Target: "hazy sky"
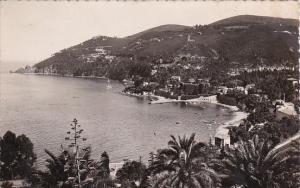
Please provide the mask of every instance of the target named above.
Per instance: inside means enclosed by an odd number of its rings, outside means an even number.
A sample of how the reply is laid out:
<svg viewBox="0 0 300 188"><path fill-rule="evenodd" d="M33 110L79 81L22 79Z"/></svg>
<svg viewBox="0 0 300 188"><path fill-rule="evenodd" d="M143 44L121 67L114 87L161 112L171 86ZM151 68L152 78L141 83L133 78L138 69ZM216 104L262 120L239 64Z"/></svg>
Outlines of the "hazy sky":
<svg viewBox="0 0 300 188"><path fill-rule="evenodd" d="M179 24L191 26L197 24L207 24L225 18L233 16L246 14L290 18L298 19L298 3L294 1L287 2L283 1L272 2L270 1L258 2L252 1L224 2L209 1L211 2L197 2L193 1L183 2L106 2L69 2L65 1L61 2L26 1L16 2L6 2L0 1L0 66L1 70L15 69L26 64L32 65L42 60L47 58L52 54L60 50L82 42L98 35L114 36L123 37L133 34L149 28L165 24Z"/></svg>

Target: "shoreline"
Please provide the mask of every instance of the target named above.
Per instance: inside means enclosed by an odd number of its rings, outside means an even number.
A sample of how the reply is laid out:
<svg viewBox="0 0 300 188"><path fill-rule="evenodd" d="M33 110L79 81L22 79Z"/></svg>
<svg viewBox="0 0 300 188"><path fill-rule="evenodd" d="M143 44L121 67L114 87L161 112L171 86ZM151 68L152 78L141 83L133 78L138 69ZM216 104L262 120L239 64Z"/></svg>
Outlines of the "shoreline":
<svg viewBox="0 0 300 188"><path fill-rule="evenodd" d="M234 111L233 114L233 118L230 120L226 122L219 126L216 130L215 136L213 137L218 138L224 140L224 145L229 144L230 146L230 138L229 131L229 127L238 127L243 121L243 120L247 118L249 114L245 112L241 111Z"/></svg>
<svg viewBox="0 0 300 188"><path fill-rule="evenodd" d="M180 103L182 102L192 104L208 103L224 107L228 109L233 112L233 116L232 119L220 125L215 131L213 142L214 144L215 138L223 139L224 140L224 144L230 144L229 127L237 127L241 123L243 119L247 118L248 114L248 113L239 110L237 106L233 106L220 103L216 100L216 98L205 100L206 97L202 97L191 99L185 100L169 99L162 96L154 95L155 94L144 95L121 91L121 94L128 96L131 96L139 98L144 98L148 97L155 100L150 101L149 104L154 104L175 103ZM81 76L63 75L53 74L33 73L22 73L25 75L35 75L50 76L67 77L74 78L95 79L109 79L105 77L87 76Z"/></svg>
<svg viewBox="0 0 300 188"><path fill-rule="evenodd" d="M50 73L52 74L36 73L14 73L17 74L32 75L48 76L59 77L65 77L76 78L80 78L95 79L108 79L108 78L104 76L100 77L96 76L80 76L66 75L56 74Z"/></svg>
<svg viewBox="0 0 300 188"><path fill-rule="evenodd" d="M225 122L216 128L213 143L215 143L215 138L223 139L224 141L224 145L229 144L230 144L229 127L235 127L239 126L243 119L246 119L249 114L249 113L244 112L239 110L237 106L232 106L220 103L219 102L215 100L207 101L203 101L203 98L198 98L186 100L182 100L170 99L160 96L154 95L149 95L150 98L155 98L156 100L150 102L149 104L157 104L172 103L176 103L183 102L193 104L198 103L196 104L202 103L206 103L213 104L227 108L231 111L233 112L233 116L231 120ZM121 93L128 96L132 96L142 98L146 97L148 96L136 94L133 93L123 92Z"/></svg>

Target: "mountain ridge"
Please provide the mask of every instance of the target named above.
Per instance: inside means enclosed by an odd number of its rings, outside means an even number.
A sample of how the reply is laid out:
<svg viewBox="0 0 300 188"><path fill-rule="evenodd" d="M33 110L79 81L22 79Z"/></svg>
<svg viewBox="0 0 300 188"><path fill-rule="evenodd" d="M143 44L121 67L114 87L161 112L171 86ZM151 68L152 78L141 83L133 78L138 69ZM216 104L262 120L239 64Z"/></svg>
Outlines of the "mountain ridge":
<svg viewBox="0 0 300 188"><path fill-rule="evenodd" d="M120 63L134 61L153 65L159 63L170 63L175 62L177 57L188 56L197 57L198 66L209 68L211 61L219 61L231 68L238 68L262 65L275 65L296 66L298 58L298 24L297 20L292 19L247 15L240 15L217 21L207 25L195 25L194 27L172 24L168 24L148 29L138 33L122 38L102 36L94 37L77 45L71 47L58 52L51 57L35 65L39 73L43 69L50 67L60 74L73 74L78 69L84 69L83 72L90 72L86 74L108 75L112 66L120 65Z"/></svg>

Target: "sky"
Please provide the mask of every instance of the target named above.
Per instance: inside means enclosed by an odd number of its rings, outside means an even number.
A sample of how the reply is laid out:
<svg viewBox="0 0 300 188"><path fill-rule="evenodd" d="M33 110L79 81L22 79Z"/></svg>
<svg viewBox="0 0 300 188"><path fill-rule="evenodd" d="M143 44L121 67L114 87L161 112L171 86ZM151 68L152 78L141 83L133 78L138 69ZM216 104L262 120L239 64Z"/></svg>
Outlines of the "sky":
<svg viewBox="0 0 300 188"><path fill-rule="evenodd" d="M13 70L26 65L32 65L40 61L65 48L72 46L99 35L123 37L134 34L147 29L161 25L168 24L177 24L191 26L198 24L208 24L218 20L238 15L255 15L268 16L298 19L298 1L224 1L209 1L161 2L154 1L146 2L112 2L106 1L102 2L88 1L73 2L63 1L0 1L0 71Z"/></svg>

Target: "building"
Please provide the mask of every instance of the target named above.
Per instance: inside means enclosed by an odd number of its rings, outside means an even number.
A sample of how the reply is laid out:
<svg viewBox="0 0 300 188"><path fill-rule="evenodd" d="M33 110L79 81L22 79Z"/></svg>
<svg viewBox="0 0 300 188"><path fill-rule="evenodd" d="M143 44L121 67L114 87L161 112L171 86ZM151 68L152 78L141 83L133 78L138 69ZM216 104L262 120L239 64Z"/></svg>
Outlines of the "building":
<svg viewBox="0 0 300 188"><path fill-rule="evenodd" d="M218 92L222 94L227 94L228 90L229 89L225 86L219 86L217 89Z"/></svg>
<svg viewBox="0 0 300 188"><path fill-rule="evenodd" d="M245 94L248 94L248 91L251 89L255 88L255 84L247 84L245 87Z"/></svg>
<svg viewBox="0 0 300 188"><path fill-rule="evenodd" d="M278 119L279 117L279 119L285 116L297 116L297 112L296 112L294 104L290 102L284 102L284 101L280 103L279 104L276 108L276 115Z"/></svg>
<svg viewBox="0 0 300 188"><path fill-rule="evenodd" d="M179 76L173 76L172 75L171 80L180 82L181 81L181 77Z"/></svg>
<svg viewBox="0 0 300 188"><path fill-rule="evenodd" d="M196 82L194 78L189 78L188 82L191 83L195 83Z"/></svg>
<svg viewBox="0 0 300 188"><path fill-rule="evenodd" d="M289 82L294 86L296 86L298 84L298 80L294 78L288 78L287 81Z"/></svg>

